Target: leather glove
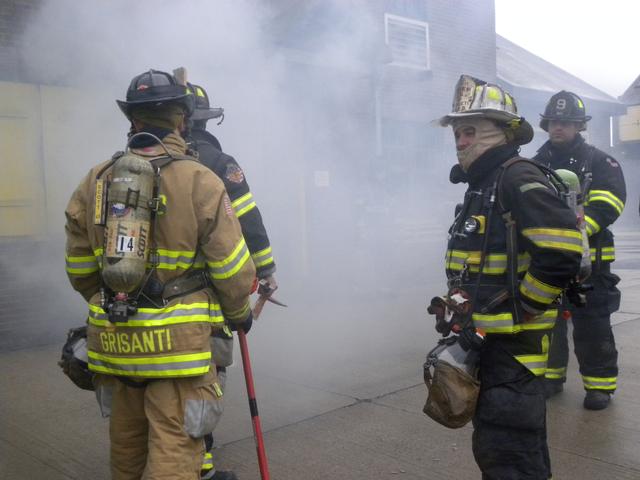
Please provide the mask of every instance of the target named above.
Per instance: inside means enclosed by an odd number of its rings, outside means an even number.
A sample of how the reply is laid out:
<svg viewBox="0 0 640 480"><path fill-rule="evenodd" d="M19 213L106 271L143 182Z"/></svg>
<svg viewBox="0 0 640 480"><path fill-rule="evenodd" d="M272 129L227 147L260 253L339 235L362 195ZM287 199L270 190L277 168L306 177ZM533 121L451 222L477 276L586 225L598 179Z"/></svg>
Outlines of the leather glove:
<svg viewBox="0 0 640 480"><path fill-rule="evenodd" d="M471 327L468 327L461 330L459 334L458 339L459 344L465 352L466 351L472 350L479 351L483 343L483 337L477 334L475 328Z"/></svg>
<svg viewBox="0 0 640 480"><path fill-rule="evenodd" d="M245 320L244 322L235 322L231 321L229 327L232 331L238 331L239 329L243 330L245 334L249 333L250 330L253 322L253 316L251 312L250 312L248 316Z"/></svg>
<svg viewBox="0 0 640 480"><path fill-rule="evenodd" d="M451 332L451 326L445 317L446 311L446 305L444 297L433 297L427 310L430 315L435 315L436 324L435 327L436 331L446 336Z"/></svg>

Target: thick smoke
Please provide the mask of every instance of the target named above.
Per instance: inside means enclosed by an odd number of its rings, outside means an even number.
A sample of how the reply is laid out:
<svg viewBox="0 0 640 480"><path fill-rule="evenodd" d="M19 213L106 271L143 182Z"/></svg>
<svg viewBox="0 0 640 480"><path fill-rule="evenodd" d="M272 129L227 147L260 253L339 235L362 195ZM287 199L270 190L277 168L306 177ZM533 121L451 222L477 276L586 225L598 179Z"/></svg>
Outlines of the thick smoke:
<svg viewBox="0 0 640 480"><path fill-rule="evenodd" d="M85 308L79 296L68 287L61 267L63 212L68 197L89 168L124 147L128 124L113 101L124 98L131 77L149 68L168 71L185 65L191 81L206 87L213 105L225 107L225 123L208 127L244 168L268 229L278 265L279 297L291 306L285 310L268 304L263 319L252 333L262 366L281 375L335 377L335 367L374 356L378 361L393 364L393 358L422 352L434 335L424 316L425 296L443 289L442 262L446 219L454 208L451 200L424 208L428 191L442 192L446 177L431 176L429 184L418 184L405 176L381 174L374 97L375 85L384 78L380 65L384 52L378 24L382 22L363 2L328 1L328 18L318 19L301 14L296 22L282 22L285 5L288 14L305 11L294 2L204 1L91 1L53 0L46 3L25 34L24 58L27 72L36 83L60 86L72 99L59 118L69 136L65 141L66 151L55 160L55 194L49 200L51 241L44 256L54 259L46 267L52 280L46 286L57 300L46 307L59 317L46 341L62 341L63 329L82 323ZM411 339L400 343L391 341L399 331ZM304 55L290 47L303 45Z"/></svg>

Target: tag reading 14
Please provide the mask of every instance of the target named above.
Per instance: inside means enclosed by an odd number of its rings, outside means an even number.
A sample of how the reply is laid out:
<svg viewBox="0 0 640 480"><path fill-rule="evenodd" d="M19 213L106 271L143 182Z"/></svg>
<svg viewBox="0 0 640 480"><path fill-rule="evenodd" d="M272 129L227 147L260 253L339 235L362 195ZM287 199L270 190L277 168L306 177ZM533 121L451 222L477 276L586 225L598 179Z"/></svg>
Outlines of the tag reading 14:
<svg viewBox="0 0 640 480"><path fill-rule="evenodd" d="M118 234L116 244L116 253L133 253L135 249L135 237L120 235Z"/></svg>

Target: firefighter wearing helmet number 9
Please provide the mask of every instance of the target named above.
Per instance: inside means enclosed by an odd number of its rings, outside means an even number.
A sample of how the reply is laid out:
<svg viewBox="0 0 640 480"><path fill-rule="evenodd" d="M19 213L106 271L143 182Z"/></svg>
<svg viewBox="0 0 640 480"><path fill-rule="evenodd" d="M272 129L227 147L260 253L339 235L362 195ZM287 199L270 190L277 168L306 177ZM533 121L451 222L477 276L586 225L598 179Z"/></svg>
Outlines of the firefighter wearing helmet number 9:
<svg viewBox="0 0 640 480"><path fill-rule="evenodd" d="M549 134L549 139L540 149L534 159L554 169L568 169L577 174L580 182L592 263L591 276L587 281L593 288L586 292L586 306L567 306L571 311L575 349L586 394L583 405L586 409L597 410L606 408L617 386L617 352L609 316L619 308L620 292L616 286L620 278L611 272L611 264L615 258L613 235L609 228L621 214L626 200L625 182L621 166L614 158L586 142L581 135L591 117L586 114L585 105L580 97L572 92L561 91L551 97L541 117L540 126ZM556 323L550 350L549 362L545 376L545 393L548 398L561 392L565 381L569 356L566 321L561 320Z"/></svg>

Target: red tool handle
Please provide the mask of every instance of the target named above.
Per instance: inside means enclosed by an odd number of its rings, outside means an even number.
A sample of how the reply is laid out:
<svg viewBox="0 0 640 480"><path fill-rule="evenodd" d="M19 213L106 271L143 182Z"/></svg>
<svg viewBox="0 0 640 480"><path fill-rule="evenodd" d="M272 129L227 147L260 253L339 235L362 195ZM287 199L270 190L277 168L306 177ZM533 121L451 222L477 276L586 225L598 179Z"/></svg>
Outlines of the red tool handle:
<svg viewBox="0 0 640 480"><path fill-rule="evenodd" d="M262 480L269 480L270 478L267 459L258 411L250 360L247 341L245 332L239 327L238 336L242 359L248 398L251 415L259 467Z"/></svg>

